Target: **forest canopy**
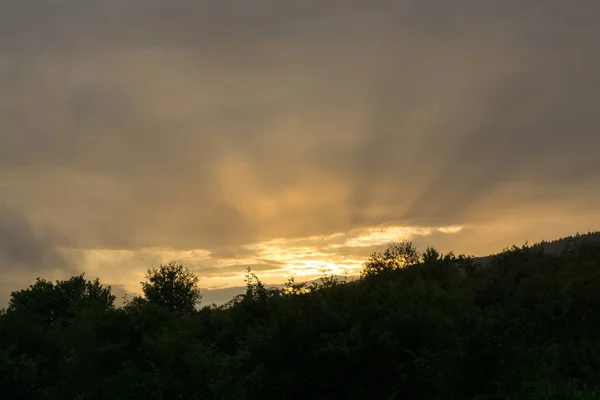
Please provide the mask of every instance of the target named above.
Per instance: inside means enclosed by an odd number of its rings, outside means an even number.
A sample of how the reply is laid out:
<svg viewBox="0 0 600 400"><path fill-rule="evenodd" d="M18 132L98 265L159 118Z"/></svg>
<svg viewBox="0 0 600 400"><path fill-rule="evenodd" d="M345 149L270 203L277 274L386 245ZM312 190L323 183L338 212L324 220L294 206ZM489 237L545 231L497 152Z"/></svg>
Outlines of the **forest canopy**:
<svg viewBox="0 0 600 400"><path fill-rule="evenodd" d="M13 292L8 307L0 312L0 390L4 399L463 399L600 399L600 241L597 233L533 245L516 246L483 260L429 248L420 253L410 242L395 243L366 259L360 279L347 282L330 276L313 283L288 282L283 289L268 287L249 269L246 278L246 291L223 306L202 305L198 278L186 267L175 262L149 269L142 284L143 294L116 308L111 288L81 275L55 283L39 278L26 289Z"/></svg>

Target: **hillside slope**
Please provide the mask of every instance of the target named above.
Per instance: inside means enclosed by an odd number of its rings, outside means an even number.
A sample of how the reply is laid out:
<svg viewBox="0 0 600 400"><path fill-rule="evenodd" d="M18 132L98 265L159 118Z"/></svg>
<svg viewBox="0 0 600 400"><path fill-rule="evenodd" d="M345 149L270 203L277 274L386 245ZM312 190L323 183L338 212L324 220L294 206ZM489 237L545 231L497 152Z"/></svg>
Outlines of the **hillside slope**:
<svg viewBox="0 0 600 400"><path fill-rule="evenodd" d="M450 255L443 256L433 251L418 254L408 245L393 247L366 260L363 277L349 285L332 279L310 285L288 285L282 289L265 287L256 276L249 283L244 294L222 307L205 307L198 311L172 312L149 299L138 299L123 308L116 308L110 303L109 290L94 282L83 283L80 277L53 285L43 280L17 294L7 311L0 313L0 390L7 399L396 399L457 400L461 399L572 400L600 399L600 263L600 243L578 239L569 251L558 254L545 253L543 246L515 247L495 256L485 267L470 258Z"/></svg>

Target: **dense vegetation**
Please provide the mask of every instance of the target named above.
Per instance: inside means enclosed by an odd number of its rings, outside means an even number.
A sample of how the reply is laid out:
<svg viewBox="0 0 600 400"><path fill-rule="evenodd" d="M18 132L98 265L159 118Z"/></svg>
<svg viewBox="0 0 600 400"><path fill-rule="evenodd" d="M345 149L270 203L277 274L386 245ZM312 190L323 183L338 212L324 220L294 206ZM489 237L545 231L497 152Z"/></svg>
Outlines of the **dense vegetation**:
<svg viewBox="0 0 600 400"><path fill-rule="evenodd" d="M366 262L360 280L346 283L329 277L314 285L288 283L284 289L267 288L248 270L247 291L224 306L194 307L200 299L196 278L184 267L173 263L149 271L143 285L144 295L117 309L109 288L80 276L54 283L40 279L27 289L13 293L8 308L0 315L0 391L5 399L489 399L600 399L600 244L571 239L559 252L545 253L543 244L510 248L485 263L475 263L473 258L440 253L430 248L421 254L408 242L391 245L386 251L372 255Z"/></svg>

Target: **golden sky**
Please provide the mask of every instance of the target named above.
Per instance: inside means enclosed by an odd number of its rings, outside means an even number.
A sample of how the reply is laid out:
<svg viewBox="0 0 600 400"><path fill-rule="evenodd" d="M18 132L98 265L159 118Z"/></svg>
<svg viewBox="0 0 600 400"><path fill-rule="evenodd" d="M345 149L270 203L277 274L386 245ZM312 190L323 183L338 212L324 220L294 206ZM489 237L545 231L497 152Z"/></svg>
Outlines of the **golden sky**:
<svg viewBox="0 0 600 400"><path fill-rule="evenodd" d="M598 229L600 222L600 141L598 111L600 100L600 28L595 19L600 10L598 1L369 0L232 0L224 2L197 0L98 0L0 0L0 273L0 299L38 277L61 278L84 271L121 290L137 291L145 269L177 259L196 271L205 288L240 286L248 264L267 282L281 282L291 276L309 279L323 273L354 273L367 255L392 240L412 239L422 248L427 245L482 256L511 245Z"/></svg>

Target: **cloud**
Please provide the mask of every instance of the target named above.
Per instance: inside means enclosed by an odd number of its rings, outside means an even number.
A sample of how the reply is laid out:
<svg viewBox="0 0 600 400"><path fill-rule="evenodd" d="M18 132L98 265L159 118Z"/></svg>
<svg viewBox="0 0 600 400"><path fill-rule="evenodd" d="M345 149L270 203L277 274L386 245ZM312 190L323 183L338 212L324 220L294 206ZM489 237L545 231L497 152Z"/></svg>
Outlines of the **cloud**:
<svg viewBox="0 0 600 400"><path fill-rule="evenodd" d="M10 292L27 287L34 282L35 278L42 277L49 279L65 278L65 276L77 274L75 267L79 259L73 255L63 252L64 248L69 242L50 228L44 229L32 226L27 216L16 210L8 207L0 200L0 271L2 278L0 285L0 309L8 303Z"/></svg>
<svg viewBox="0 0 600 400"><path fill-rule="evenodd" d="M213 256L194 255L203 269L235 264L230 259L251 263L257 249L246 247L280 238L294 263L319 257L360 258L364 251L351 247L328 248L315 242L343 245L348 236L329 236L391 225L413 230L465 225L480 232L509 219L518 225L513 237L542 234L524 225L529 216L545 210L542 218L560 221L558 235L597 228L600 169L598 123L595 110L600 98L598 41L600 30L594 18L600 10L596 1L581 0L576 5L559 0L484 2L472 0L345 1L233 0L224 4L204 1L141 1L25 0L4 4L0 19L0 200L13 212L25 215L33 232L51 226L57 237L66 238L72 251L89 254L82 268L136 282L137 272L123 273L126 263L111 267L101 254L118 254L135 269L168 259L172 252L199 249ZM472 229L450 235L432 234L425 239L461 245ZM489 242L474 239L472 252L486 251L495 243L510 238L492 232ZM151 261L119 252L153 253ZM160 256L147 249L164 249Z"/></svg>
<svg viewBox="0 0 600 400"><path fill-rule="evenodd" d="M283 263L271 260L265 260L258 263L243 263L204 268L194 270L195 274L201 278L214 276L225 277L223 276L239 277L244 274L249 267L253 272L270 271L279 271L285 266Z"/></svg>
<svg viewBox="0 0 600 400"><path fill-rule="evenodd" d="M119 307L125 305L127 301L133 298L137 294L128 291L123 285L117 284L109 284L104 286L110 286L111 290L111 294L115 296L115 300L114 302L115 306Z"/></svg>
<svg viewBox="0 0 600 400"><path fill-rule="evenodd" d="M0 202L0 269L5 272L22 270L27 271L38 271L66 268L70 266L68 261L60 252L58 247L61 243L60 238L53 236L51 232L38 233L33 228L25 216L17 211L10 209Z"/></svg>

